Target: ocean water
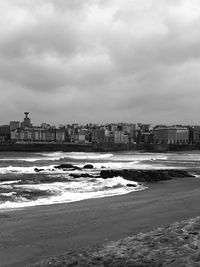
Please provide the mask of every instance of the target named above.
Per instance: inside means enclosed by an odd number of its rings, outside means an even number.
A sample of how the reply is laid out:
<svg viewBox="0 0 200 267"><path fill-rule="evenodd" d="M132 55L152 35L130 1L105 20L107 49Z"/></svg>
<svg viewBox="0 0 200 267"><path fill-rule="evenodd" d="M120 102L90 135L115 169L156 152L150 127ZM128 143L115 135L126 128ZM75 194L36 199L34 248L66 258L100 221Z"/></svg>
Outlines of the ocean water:
<svg viewBox="0 0 200 267"><path fill-rule="evenodd" d="M110 178L105 180L99 177L101 169L170 169L177 168L186 169L200 178L200 152L170 153L148 153L130 152L108 153L61 152L57 152L34 153L10 152L4 152L0 153L0 210L23 208L38 205L46 205L58 203L67 203L92 198L97 198L125 194L135 191L144 190L148 188L136 182L131 182L126 180L121 177ZM75 170L67 169L68 170L56 169L55 166L65 163L72 164L80 168ZM92 169L81 169L85 164L91 164L95 167ZM79 178L72 178L73 173L79 175ZM126 185L132 183L136 187L130 187ZM37 173L34 168L43 169ZM90 177L84 177L85 173L90 174Z"/></svg>

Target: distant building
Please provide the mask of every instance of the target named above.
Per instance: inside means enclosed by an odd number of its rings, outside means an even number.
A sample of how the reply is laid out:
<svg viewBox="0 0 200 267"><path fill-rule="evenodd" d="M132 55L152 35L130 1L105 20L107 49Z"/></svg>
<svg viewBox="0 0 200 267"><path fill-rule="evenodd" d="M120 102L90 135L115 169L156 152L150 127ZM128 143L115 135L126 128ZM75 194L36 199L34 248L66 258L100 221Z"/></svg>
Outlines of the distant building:
<svg viewBox="0 0 200 267"><path fill-rule="evenodd" d="M61 129L56 129L56 142L60 143L64 143L66 140L65 128L59 128Z"/></svg>
<svg viewBox="0 0 200 267"><path fill-rule="evenodd" d="M48 129L44 129L41 133L42 137L41 135L42 140L40 141L47 142L55 142L56 140L56 129L52 128Z"/></svg>
<svg viewBox="0 0 200 267"><path fill-rule="evenodd" d="M153 142L153 136L152 132L145 132L141 134L141 143L148 144L154 143Z"/></svg>
<svg viewBox="0 0 200 267"><path fill-rule="evenodd" d="M40 124L41 128L46 129L50 128L51 126L49 124L45 123L41 123L41 126Z"/></svg>
<svg viewBox="0 0 200 267"><path fill-rule="evenodd" d="M114 133L114 143L117 144L128 144L130 142L129 137L129 136L128 132L127 132L120 130L115 130Z"/></svg>
<svg viewBox="0 0 200 267"><path fill-rule="evenodd" d="M195 144L200 144L200 126L192 126L187 128L189 128L189 135L190 143Z"/></svg>
<svg viewBox="0 0 200 267"><path fill-rule="evenodd" d="M112 131L110 131L106 130L105 141L104 142L107 147L112 147L114 144L114 135Z"/></svg>
<svg viewBox="0 0 200 267"><path fill-rule="evenodd" d="M103 127L96 127L92 129L91 138L92 143L104 143L105 139L105 131Z"/></svg>
<svg viewBox="0 0 200 267"><path fill-rule="evenodd" d="M24 112L25 116L24 120L21 124L21 128L28 128L32 127L31 121L29 117L28 119L29 112Z"/></svg>
<svg viewBox="0 0 200 267"><path fill-rule="evenodd" d="M149 132L150 130L151 124L147 124L139 123L137 124L137 128L143 132Z"/></svg>
<svg viewBox="0 0 200 267"><path fill-rule="evenodd" d="M1 126L0 127L0 141L6 141L10 139L10 126L8 125L3 125Z"/></svg>
<svg viewBox="0 0 200 267"><path fill-rule="evenodd" d="M188 144L189 142L189 130L185 127L169 126L171 127L159 127L154 129L153 131L154 143L161 144Z"/></svg>
<svg viewBox="0 0 200 267"><path fill-rule="evenodd" d="M20 122L18 121L10 121L10 131L12 131L18 128L20 128Z"/></svg>

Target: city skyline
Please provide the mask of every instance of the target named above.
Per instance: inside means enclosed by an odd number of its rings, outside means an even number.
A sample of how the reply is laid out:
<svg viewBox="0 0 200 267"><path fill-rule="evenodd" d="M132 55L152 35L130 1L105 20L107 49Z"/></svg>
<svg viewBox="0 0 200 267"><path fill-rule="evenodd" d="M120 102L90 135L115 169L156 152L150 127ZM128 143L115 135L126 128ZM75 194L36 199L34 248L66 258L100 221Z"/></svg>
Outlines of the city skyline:
<svg viewBox="0 0 200 267"><path fill-rule="evenodd" d="M159 123L144 122L134 121L130 122L124 121L113 121L102 123L98 123L88 122L84 123L72 122L63 121L63 122L59 124L57 123L52 124L47 121L39 122L34 121L31 113L27 111L22 113L25 115L23 116L22 114L21 118L16 119L18 120L13 120L11 119L4 124L5 125L10 125L10 123L19 123L19 124L23 123L24 120L29 119L27 120L31 123L31 127L37 127L45 124L50 126L51 127L61 127L69 125L76 125L76 124L80 126L93 125L97 125L101 126L106 125L118 125L122 124L126 125L127 124L139 126L142 125L149 125L150 127L154 127L158 126L162 127L163 125L164 127L171 126L196 126L200 127L200 124L181 124L177 123L171 124L167 124L163 122L159 124ZM3 125L0 121L0 126L4 126Z"/></svg>
<svg viewBox="0 0 200 267"><path fill-rule="evenodd" d="M0 124L5 124L11 120L23 120L22 110L29 110L34 124L45 122L58 125L64 123L98 123L121 122L134 123L138 122L156 124L168 124L199 125L200 106L198 102L200 95L199 85L200 81L199 70L200 64L199 55L200 36L198 31L200 24L200 2L196 0L160 1L152 0L147 1L143 0L110 0L106 1L100 0L73 1L65 0L1 0L0 5L1 36L0 43Z"/></svg>

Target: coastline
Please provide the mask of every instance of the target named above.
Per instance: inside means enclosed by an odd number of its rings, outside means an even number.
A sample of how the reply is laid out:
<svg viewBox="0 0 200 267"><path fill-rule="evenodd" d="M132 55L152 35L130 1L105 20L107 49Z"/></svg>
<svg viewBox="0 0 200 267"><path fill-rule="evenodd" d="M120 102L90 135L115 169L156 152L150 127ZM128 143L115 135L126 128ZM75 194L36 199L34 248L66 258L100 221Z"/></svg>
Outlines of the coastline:
<svg viewBox="0 0 200 267"><path fill-rule="evenodd" d="M40 142L32 142L16 143L4 142L0 144L0 152L54 152L58 151L69 152L113 152L126 151L149 152L157 152L162 153L171 151L172 152L196 151L200 151L200 144L185 144L181 145L165 144L131 144L133 143L125 144L112 144L108 145L95 143L62 143L48 142L44 143Z"/></svg>
<svg viewBox="0 0 200 267"><path fill-rule="evenodd" d="M179 178L171 180L148 184L148 189L123 195L103 198L86 200L65 204L57 204L53 205L32 207L21 210L5 211L0 211L0 250L1 266L28 266L31 264L44 259L64 254L70 250L80 250L88 246L91 247L101 246L104 242L117 240L141 232L145 232L154 229L159 226L168 224L198 216L199 214L200 188L200 179L194 178Z"/></svg>

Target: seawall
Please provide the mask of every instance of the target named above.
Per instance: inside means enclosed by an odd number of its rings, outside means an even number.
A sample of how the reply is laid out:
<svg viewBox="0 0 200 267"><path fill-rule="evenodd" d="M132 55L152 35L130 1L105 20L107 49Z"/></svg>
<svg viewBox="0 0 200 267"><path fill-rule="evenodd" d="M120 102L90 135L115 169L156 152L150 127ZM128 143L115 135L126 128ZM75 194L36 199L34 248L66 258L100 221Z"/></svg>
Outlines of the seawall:
<svg viewBox="0 0 200 267"><path fill-rule="evenodd" d="M156 144L114 144L109 146L100 144L94 144L90 143L86 144L66 143L0 143L0 152L35 152L52 151L75 152L108 152L127 151L131 151L156 152L160 152L160 153L172 151L185 151L200 150L200 145L194 144L178 145Z"/></svg>
<svg viewBox="0 0 200 267"><path fill-rule="evenodd" d="M0 152L38 152L49 151L53 151L76 152L92 152L94 151L91 145L73 144L67 144L43 143L23 143L21 144L0 144Z"/></svg>

